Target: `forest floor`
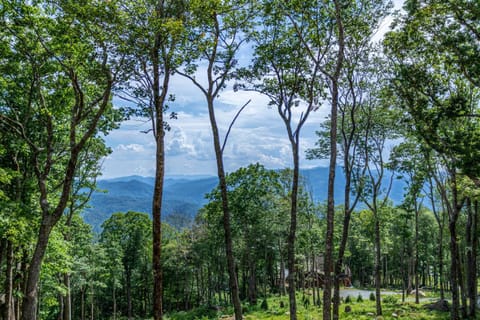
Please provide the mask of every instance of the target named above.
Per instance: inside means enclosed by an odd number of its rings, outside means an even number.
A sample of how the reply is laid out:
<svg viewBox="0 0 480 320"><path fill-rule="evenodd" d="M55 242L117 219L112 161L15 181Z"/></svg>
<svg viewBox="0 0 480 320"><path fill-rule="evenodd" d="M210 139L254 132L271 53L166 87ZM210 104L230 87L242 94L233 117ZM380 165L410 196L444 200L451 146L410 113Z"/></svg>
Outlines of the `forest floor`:
<svg viewBox="0 0 480 320"><path fill-rule="evenodd" d="M400 319L445 320L450 319L449 312L432 311L425 308L425 305L439 299L430 294L421 300L420 304L415 304L410 295L406 301L402 304L401 297L401 293L392 291L382 291L382 301L383 316L375 317L375 302L370 300L370 294L374 291L349 288L342 291L342 303L340 307L340 319L351 320L357 319L360 320L381 320ZM273 296L268 298L266 305L263 299L259 299L258 304L252 305L247 303L243 305L244 320L289 320L289 316L288 297ZM232 308L209 308L205 307L186 312L179 312L170 314L165 318L168 320L205 320L209 319L234 320ZM304 295L299 291L297 298L297 320L322 320L322 308L312 305L312 298L309 294Z"/></svg>

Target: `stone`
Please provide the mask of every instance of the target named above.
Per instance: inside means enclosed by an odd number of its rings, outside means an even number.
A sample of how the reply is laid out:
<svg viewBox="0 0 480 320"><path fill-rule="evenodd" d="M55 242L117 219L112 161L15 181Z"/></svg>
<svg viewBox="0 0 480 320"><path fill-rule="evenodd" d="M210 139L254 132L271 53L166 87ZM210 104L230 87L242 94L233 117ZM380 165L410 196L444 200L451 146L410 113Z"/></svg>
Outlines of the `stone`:
<svg viewBox="0 0 480 320"><path fill-rule="evenodd" d="M429 310L433 310L443 312L447 312L451 309L450 308L448 301L444 300L440 300L434 303L428 304L427 303L424 307Z"/></svg>

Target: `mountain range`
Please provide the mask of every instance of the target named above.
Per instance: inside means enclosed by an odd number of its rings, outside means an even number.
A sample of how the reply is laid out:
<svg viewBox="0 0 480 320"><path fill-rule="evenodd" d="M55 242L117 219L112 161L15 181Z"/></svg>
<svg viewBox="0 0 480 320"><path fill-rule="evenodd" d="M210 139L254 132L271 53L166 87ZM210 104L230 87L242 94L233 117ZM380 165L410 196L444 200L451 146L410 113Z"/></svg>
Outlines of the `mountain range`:
<svg viewBox="0 0 480 320"><path fill-rule="evenodd" d="M122 212L133 211L151 213L154 182L154 177L128 176L113 179L99 180L97 184L98 190L92 194L88 207L83 213L84 220L93 227L94 231L101 232L101 224L116 212ZM178 228L187 227L191 225L199 209L209 201L204 196L217 186L218 177L208 176L171 176L165 178L162 208L162 216L166 222ZM308 169L302 169L301 174L305 180L308 189L311 193L315 202L321 202L326 200L327 194L328 168L323 167ZM336 172L335 203L343 203L343 191L345 180L340 166ZM390 196L394 203L399 204L403 197L404 182L395 179Z"/></svg>

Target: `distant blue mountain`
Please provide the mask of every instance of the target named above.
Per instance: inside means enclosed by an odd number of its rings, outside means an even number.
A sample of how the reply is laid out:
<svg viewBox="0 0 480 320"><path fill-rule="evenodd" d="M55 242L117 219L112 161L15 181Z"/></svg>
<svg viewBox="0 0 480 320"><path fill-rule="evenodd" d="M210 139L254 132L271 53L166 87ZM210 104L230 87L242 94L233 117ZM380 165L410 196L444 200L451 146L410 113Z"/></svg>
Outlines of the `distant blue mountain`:
<svg viewBox="0 0 480 320"><path fill-rule="evenodd" d="M114 213L132 211L151 213L154 181L153 177L130 176L98 181L97 186L99 190L93 193L89 203L89 207L83 212L84 220L91 225L96 232L100 232L102 223ZM164 190L162 208L162 216L165 221L178 228L187 227L191 224L199 209L208 202L204 196L217 186L218 177L200 176L176 176L166 178L164 182ZM305 180L308 189L312 194L314 201L319 202L325 201L327 196L328 168L318 167L310 169L302 169L301 173ZM337 204L343 203L343 190L345 181L342 170L339 166L336 172L335 199ZM395 180L390 196L394 203L399 204L403 197L403 183Z"/></svg>

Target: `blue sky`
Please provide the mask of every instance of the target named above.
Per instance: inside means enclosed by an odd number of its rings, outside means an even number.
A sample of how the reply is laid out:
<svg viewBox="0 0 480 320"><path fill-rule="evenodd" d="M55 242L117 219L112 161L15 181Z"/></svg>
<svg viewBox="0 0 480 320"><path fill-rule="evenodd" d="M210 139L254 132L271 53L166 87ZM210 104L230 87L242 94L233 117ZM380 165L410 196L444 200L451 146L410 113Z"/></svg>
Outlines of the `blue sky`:
<svg viewBox="0 0 480 320"><path fill-rule="evenodd" d="M222 138L224 136L230 123L240 107L250 99L253 99L236 121L228 140L224 154L225 169L230 172L248 164L258 162L269 168L280 168L291 167L291 151L285 127L275 109L268 108L268 98L252 92L235 92L230 88L226 88L217 100L216 115ZM190 81L179 76L174 76L170 89L177 99L171 104L170 109L178 114L178 119L169 121L171 129L166 135L166 175L216 175L216 167L211 132L205 100L197 88L192 85ZM140 132L152 126L149 122L141 119L133 119L122 123L121 128L110 133L106 138L106 143L114 151L103 161L103 179L133 175L153 176L155 165L155 143L152 135ZM329 114L329 105L324 105L311 114L302 130L300 155L302 168L328 165L326 161L305 160L305 150L314 146L316 140L315 131ZM380 38L391 22L390 17L382 25L381 30L376 38ZM403 0L394 1L396 9L400 7ZM241 59L248 63L248 54L244 54ZM302 110L300 106L296 111L297 117Z"/></svg>

